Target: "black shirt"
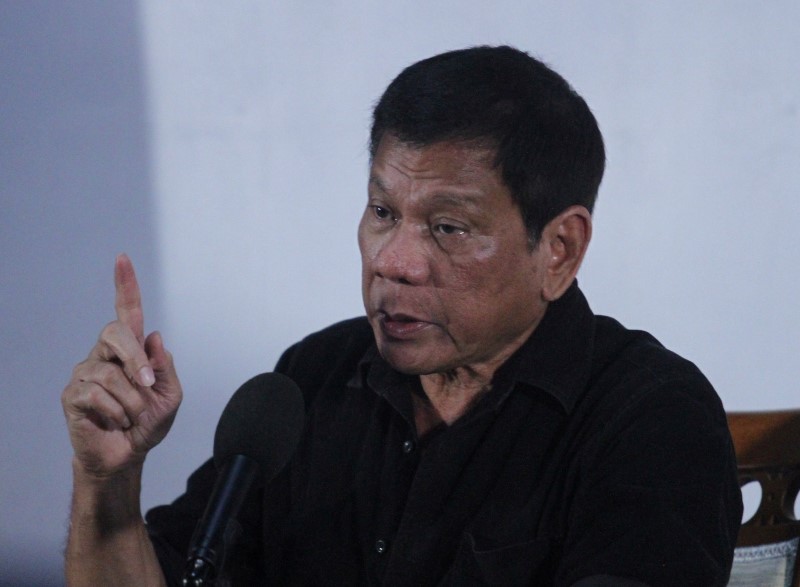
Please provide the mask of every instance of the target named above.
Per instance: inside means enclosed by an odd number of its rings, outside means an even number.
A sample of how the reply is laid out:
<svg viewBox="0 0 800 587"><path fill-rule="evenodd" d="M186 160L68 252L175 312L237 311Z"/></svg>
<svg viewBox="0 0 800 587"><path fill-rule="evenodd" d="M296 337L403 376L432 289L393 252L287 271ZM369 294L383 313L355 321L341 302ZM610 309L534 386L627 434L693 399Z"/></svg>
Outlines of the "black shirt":
<svg viewBox="0 0 800 587"><path fill-rule="evenodd" d="M532 336L496 373L491 390L466 414L450 426L440 426L420 440L415 432L411 395L418 387L418 379L395 372L378 354L366 318L345 321L311 336L286 351L275 369L295 379L305 395L307 418L303 439L288 468L264 489L255 491L240 515L241 531L227 563L232 582L243 585L576 585L619 585L622 577L653 586L725 586L742 511L734 455L723 409L715 391L694 365L665 349L648 333L628 330L610 318L593 315L576 284L560 300L552 304ZM207 463L190 478L186 493L170 506L153 509L146 518L163 568L177 582L192 530L208 498L214 478L213 464Z"/></svg>

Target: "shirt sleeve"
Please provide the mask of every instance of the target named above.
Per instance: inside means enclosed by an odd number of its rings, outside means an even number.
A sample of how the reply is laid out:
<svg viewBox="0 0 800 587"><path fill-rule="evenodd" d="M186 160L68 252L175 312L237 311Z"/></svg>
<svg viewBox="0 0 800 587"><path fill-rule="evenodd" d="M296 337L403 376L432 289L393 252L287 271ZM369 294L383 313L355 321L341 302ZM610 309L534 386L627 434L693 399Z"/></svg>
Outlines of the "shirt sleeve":
<svg viewBox="0 0 800 587"><path fill-rule="evenodd" d="M603 416L594 448L580 457L575 494L570 510L563 555L556 585L595 585L590 578L604 575L640 582L653 587L724 587L727 583L742 510L741 497L736 474L735 458L724 412L711 386L694 378L660 382L633 397L614 412Z"/></svg>
<svg viewBox="0 0 800 587"><path fill-rule="evenodd" d="M192 535L209 501L218 473L210 458L188 478L185 492L170 504L156 507L148 511L145 517L149 535L168 585L180 586ZM229 574L225 577L232 585L246 585L263 584L265 564L270 563L278 569L278 560L265 560L263 547L264 535L262 522L265 516L271 515L276 526L280 515L286 508L285 499L281 499L286 491L285 475L280 475L265 488L254 487L249 493L235 522L228 528L226 540L231 540L226 554L229 558L222 563ZM275 372L286 373L296 345L283 353L276 367ZM280 506L272 508L277 512L264 512L264 499ZM272 544L270 552L276 559L277 546Z"/></svg>
<svg viewBox="0 0 800 587"><path fill-rule="evenodd" d="M186 492L170 504L156 507L148 511L145 517L149 534L168 585L179 586L187 557L191 537L208 501L217 473L210 459L188 478Z"/></svg>

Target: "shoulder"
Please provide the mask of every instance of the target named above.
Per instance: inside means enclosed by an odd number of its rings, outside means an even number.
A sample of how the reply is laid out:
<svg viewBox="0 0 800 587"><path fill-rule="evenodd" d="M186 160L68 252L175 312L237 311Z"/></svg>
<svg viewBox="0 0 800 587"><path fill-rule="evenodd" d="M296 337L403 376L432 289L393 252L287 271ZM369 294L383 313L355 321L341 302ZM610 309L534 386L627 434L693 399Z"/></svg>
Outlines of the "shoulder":
<svg viewBox="0 0 800 587"><path fill-rule="evenodd" d="M614 319L604 316L596 316L595 351L592 377L604 393L615 392L623 405L652 401L668 401L680 404L688 403L700 407L715 420L724 419L724 413L720 399L709 381L695 364L663 346L655 337L644 331L627 329Z"/></svg>
<svg viewBox="0 0 800 587"><path fill-rule="evenodd" d="M741 502L734 453L723 406L712 385L696 365L664 347L649 333L626 329L612 319L598 316L591 384L574 412L573 476L575 483L572 519L587 520L568 529L579 541L613 544L609 548L618 555L618 561L630 560L631 553L637 553L642 578L649 584L689 584L722 585L728 571L741 517ZM609 529L617 529L622 533L609 542ZM646 523L624 524L623 520L646 520Z"/></svg>
<svg viewBox="0 0 800 587"><path fill-rule="evenodd" d="M698 467L685 468L686 463L703 461L705 472L714 472L718 479L729 478L735 466L725 410L716 390L695 364L668 349L646 332L626 329L613 319L598 317L595 345L596 349L591 382L583 399L576 408L578 420L590 430L592 460L611 454L622 455L621 462L636 458L636 454L647 455L646 464L654 465L652 473L674 480L686 479L686 472L699 473ZM641 470L634 469L636 475L644 475Z"/></svg>
<svg viewBox="0 0 800 587"><path fill-rule="evenodd" d="M735 460L723 404L712 385L696 365L666 348L647 332L626 329L614 320L598 316L595 360L590 387L576 410L577 419L587 432L583 463L589 469L613 469L618 484L674 490L677 486L712 487L727 483L731 494L737 490Z"/></svg>
<svg viewBox="0 0 800 587"><path fill-rule="evenodd" d="M374 340L371 327L365 317L356 317L336 323L307 336L287 349L279 362L291 361L306 355L313 354L320 360L324 361L340 355L355 352L362 355Z"/></svg>
<svg viewBox="0 0 800 587"><path fill-rule="evenodd" d="M344 386L354 374L360 361L374 343L373 332L365 316L339 322L307 336L287 349L279 360L275 370L288 376L294 380L305 394L308 402L318 389L324 385Z"/></svg>

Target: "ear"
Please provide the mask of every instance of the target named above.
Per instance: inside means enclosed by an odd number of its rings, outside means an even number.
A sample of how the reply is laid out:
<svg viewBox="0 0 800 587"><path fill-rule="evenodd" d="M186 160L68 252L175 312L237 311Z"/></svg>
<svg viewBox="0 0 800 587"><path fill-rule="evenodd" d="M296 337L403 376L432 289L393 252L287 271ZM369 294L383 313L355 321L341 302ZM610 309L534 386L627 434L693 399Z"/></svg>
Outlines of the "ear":
<svg viewBox="0 0 800 587"><path fill-rule="evenodd" d="M585 207L575 205L566 209L548 223L544 229L538 247L544 247L541 252L544 256L545 273L542 294L543 298L548 302L557 300L571 285L581 265L592 235L592 220L591 215Z"/></svg>

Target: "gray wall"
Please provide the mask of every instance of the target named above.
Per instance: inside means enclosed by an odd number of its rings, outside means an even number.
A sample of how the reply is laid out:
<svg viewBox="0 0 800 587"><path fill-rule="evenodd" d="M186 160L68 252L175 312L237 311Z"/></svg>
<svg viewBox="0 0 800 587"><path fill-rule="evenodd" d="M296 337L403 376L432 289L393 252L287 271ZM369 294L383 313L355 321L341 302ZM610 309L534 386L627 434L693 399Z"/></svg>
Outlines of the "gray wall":
<svg viewBox="0 0 800 587"><path fill-rule="evenodd" d="M0 583L11 585L61 584L60 555L67 521L70 481L70 455L59 398L73 365L84 358L103 324L113 319L113 286L108 278L116 252L129 249L141 267L153 318L160 316L158 275L141 42L137 2L2 2L0 10L0 248L0 361L3 423L0 446Z"/></svg>
<svg viewBox="0 0 800 587"><path fill-rule="evenodd" d="M76 2L0 2L0 253L2 468L0 475L0 584L58 584L70 489L70 453L58 398L74 363L84 358L103 325L113 318L112 263L123 249L133 257L143 286L147 328L161 330L175 357L187 395L171 435L148 457L143 501L146 507L174 497L191 469L209 454L215 421L233 389L254 373L270 370L281 350L306 333L361 311L355 227L365 200L366 138L370 105L401 67L436 52L472 44L508 42L532 52L562 72L589 101L606 135L609 163L596 214L595 240L579 279L595 310L649 331L703 368L730 409L796 406L793 384L800 376L800 315L793 307L800 291L797 267L800 167L800 84L795 58L800 52L800 5L790 0L766 3L677 1L658 5L631 1L553 3L452 1L434 3L310 2L302 9L273 1L148 1L107 3L84 0Z"/></svg>

